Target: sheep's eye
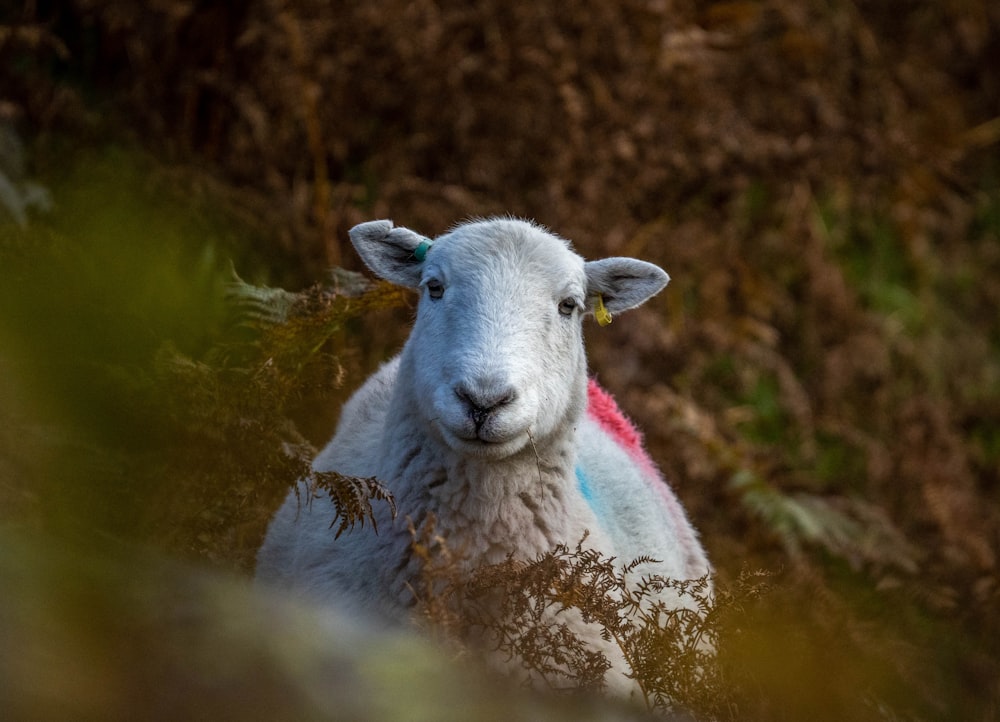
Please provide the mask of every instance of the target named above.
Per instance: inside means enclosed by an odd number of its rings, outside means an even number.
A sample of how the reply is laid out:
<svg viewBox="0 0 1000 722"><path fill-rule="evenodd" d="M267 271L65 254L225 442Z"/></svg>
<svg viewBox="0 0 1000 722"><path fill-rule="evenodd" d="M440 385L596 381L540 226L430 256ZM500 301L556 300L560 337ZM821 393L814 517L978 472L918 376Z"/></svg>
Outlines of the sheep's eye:
<svg viewBox="0 0 1000 722"><path fill-rule="evenodd" d="M442 298L444 291L444 286L439 281L432 279L427 282L426 285L429 297L433 299L438 299Z"/></svg>
<svg viewBox="0 0 1000 722"><path fill-rule="evenodd" d="M578 307L576 300L572 298L565 298L559 304L559 313L564 316L571 316Z"/></svg>

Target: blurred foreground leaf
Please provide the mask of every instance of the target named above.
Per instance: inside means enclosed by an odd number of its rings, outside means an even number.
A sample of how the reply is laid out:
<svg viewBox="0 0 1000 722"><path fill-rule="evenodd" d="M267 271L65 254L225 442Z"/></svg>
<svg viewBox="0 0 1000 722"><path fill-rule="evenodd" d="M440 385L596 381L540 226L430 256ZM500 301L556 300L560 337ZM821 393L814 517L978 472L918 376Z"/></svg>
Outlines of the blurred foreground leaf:
<svg viewBox="0 0 1000 722"><path fill-rule="evenodd" d="M383 629L368 620L291 601L284 595L255 590L243 579L191 567L144 552L105 549L98 557L70 549L54 538L42 536L30 540L0 527L0 638L0 708L10 720L121 719L168 720L192 719L291 720L386 722L403 719L466 722L494 720L617 721L645 719L639 712L595 698L547 698L521 690L464 660L458 664L450 654L411 631Z"/></svg>

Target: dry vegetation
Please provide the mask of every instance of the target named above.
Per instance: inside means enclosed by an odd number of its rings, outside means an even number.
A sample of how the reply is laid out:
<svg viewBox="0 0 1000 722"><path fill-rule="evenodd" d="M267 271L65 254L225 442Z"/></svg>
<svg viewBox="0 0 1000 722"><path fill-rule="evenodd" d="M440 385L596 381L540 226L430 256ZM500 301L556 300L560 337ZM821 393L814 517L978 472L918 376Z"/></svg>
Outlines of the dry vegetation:
<svg viewBox="0 0 1000 722"><path fill-rule="evenodd" d="M246 569L274 504L330 429L341 383L350 389L403 338L407 296L325 271L331 265L357 269L345 231L356 222L384 216L432 235L470 214L511 213L534 218L566 236L588 257L627 253L661 263L675 280L655 303L589 335L594 370L646 432L646 442L696 519L723 583L736 585L744 565L774 571L771 593L744 608L731 627L746 632L723 656L728 670L750 670L733 704L749 719L993 719L1000 711L1000 123L1000 6L983 0L885 3L803 0L561 2L218 2L77 0L65 3L28 2L0 22L0 260L6 279L0 294L0 497L8 519L87 539L95 528L114 538L149 542L225 566ZM236 284L240 324L226 317L227 259L257 285ZM261 286L300 287L325 282L295 295Z"/></svg>

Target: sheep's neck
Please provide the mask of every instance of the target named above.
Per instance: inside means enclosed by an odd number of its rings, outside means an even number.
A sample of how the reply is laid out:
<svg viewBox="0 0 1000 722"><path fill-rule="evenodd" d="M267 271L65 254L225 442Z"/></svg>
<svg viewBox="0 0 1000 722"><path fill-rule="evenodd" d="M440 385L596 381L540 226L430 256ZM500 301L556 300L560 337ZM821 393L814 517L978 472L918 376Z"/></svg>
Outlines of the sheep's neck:
<svg viewBox="0 0 1000 722"><path fill-rule="evenodd" d="M592 525L584 500L576 491L574 421L568 419L562 430L544 440L534 439L521 451L509 458L498 460L469 458L441 448L440 442L412 437L409 444L395 445L396 452L386 459L382 474L384 478L406 480L398 489L397 504L402 515L409 516L419 525L430 514L434 515L436 528L473 563L501 562L512 550L524 557L550 550L558 544L576 545ZM415 417L405 418L406 412L390 415L398 429L397 441L419 426Z"/></svg>

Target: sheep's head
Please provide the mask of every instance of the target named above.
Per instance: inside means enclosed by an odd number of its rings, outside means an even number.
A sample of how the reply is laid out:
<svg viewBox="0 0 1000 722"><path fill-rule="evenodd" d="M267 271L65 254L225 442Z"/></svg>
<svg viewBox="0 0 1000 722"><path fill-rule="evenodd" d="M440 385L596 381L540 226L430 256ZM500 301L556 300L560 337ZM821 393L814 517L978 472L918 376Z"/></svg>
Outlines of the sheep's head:
<svg viewBox="0 0 1000 722"><path fill-rule="evenodd" d="M597 311L601 299L610 314L635 307L661 290L669 280L667 274L655 265L629 258L611 258L586 263L566 242L531 223L507 218L466 223L433 241L407 229L394 227L390 221L375 221L356 226L349 234L360 255L375 273L392 282L421 290L416 322L405 350L400 382L411 386L418 409L433 434L458 453L491 458L512 456L576 420L585 403L586 365L582 336L582 318Z"/></svg>

